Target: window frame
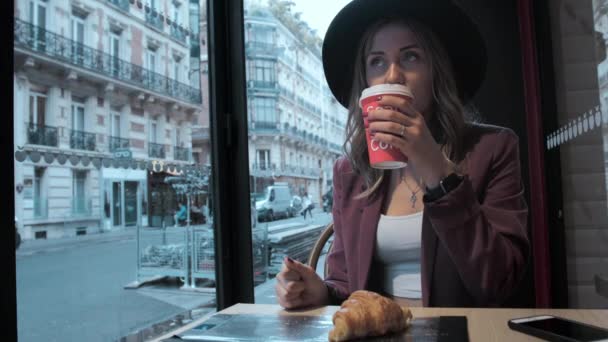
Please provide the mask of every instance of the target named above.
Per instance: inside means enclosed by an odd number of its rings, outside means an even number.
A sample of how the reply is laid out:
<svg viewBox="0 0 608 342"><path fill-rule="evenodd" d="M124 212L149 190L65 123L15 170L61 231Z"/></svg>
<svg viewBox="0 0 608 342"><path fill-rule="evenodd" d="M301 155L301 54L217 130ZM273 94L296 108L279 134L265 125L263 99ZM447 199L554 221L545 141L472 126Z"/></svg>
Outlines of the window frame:
<svg viewBox="0 0 608 342"><path fill-rule="evenodd" d="M217 309L221 310L235 303L254 303L251 221L249 183L248 138L245 64L243 0L208 0L207 4L208 22L208 43L214 50L209 55L209 82L211 145L212 149L211 158L213 181L212 195L214 215L215 255L216 260L222 260L216 264ZM2 288L4 336L8 340L18 340L17 317L15 230L5 228L2 251L3 255L4 271L8 278ZM4 133L0 137L6 155L14 155L14 115L4 115ZM2 184L4 193L15 192L15 177L7 177ZM4 76L14 82L14 72L12 63L3 63ZM14 1L2 2L8 8L3 12L8 16L14 14ZM14 215L2 215L6 228L14 225ZM9 213L15 213L15 203L13 199L4 206ZM5 60L13 60L13 49L4 49ZM7 162L9 170L15 171L15 158L8 158ZM8 101L13 104L14 96L8 96ZM235 203L234 198L244 198ZM10 26L14 22L9 19ZM234 215L235 211L241 214Z"/></svg>
<svg viewBox="0 0 608 342"><path fill-rule="evenodd" d="M207 0L208 24L208 45L214 49L209 54L209 76L211 160L213 182L212 197L214 204L214 228L216 260L223 261L216 264L216 287L217 309L221 310L237 303L254 303L252 244L248 149L248 139L245 52L244 41L245 24L244 23L243 0ZM240 201L233 200L241 197Z"/></svg>

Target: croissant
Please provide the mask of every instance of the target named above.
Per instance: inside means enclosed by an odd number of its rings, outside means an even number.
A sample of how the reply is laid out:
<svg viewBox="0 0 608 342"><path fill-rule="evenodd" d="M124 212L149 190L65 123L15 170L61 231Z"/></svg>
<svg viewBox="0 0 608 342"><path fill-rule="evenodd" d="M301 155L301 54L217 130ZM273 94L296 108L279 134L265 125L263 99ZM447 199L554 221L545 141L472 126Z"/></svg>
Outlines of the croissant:
<svg viewBox="0 0 608 342"><path fill-rule="evenodd" d="M402 331L408 327L412 318L412 314L408 308L400 306L395 302L374 292L360 290L352 293L347 300L343 302L340 309L334 314L333 319L334 328L329 332L329 341L342 341L371 336L378 336L394 332Z"/></svg>

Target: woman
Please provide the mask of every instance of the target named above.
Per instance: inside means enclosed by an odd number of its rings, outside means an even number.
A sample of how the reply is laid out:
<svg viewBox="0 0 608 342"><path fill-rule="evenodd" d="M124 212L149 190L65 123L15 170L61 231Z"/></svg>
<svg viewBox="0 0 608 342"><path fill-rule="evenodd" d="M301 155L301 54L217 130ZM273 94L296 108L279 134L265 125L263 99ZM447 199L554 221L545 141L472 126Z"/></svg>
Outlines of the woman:
<svg viewBox="0 0 608 342"><path fill-rule="evenodd" d="M324 69L330 88L338 100L349 109L345 146L346 157L338 160L334 167L334 243L328 258L329 275L323 280L309 267L287 258L282 271L277 276L276 292L280 304L286 308L338 304L356 290L365 289L377 291L410 306L500 306L511 294L523 275L529 252L527 233L527 207L523 196L517 136L510 129L466 123L464 107L483 81L486 60L485 45L476 27L461 9L448 0L354 0L340 12L329 27L323 46ZM409 86L414 96L412 103L397 97L383 95L379 103L391 109L377 109L369 114L369 129L376 139L397 148L409 158L407 167L399 170L374 170L369 165L363 122L358 104L359 95L364 88L383 83L399 83Z"/></svg>
<svg viewBox="0 0 608 342"><path fill-rule="evenodd" d="M301 214L305 220L307 215L307 211L308 212L310 216L311 220L312 218L312 211L313 207L312 200L308 193L306 191L302 199L303 201L303 209Z"/></svg>

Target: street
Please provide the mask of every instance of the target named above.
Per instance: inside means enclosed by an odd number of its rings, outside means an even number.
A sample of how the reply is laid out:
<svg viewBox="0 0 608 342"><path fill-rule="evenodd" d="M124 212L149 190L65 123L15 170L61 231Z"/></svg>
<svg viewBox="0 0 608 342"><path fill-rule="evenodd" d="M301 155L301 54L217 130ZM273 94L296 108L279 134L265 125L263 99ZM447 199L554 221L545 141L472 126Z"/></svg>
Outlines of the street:
<svg viewBox="0 0 608 342"><path fill-rule="evenodd" d="M214 310L215 293L179 290L178 286L171 287L156 285L144 286L138 289L124 289L125 285L134 282L136 275L136 251L135 230L121 232L112 238L108 238L105 234L91 235L82 240L71 238L66 241L25 241L17 252L17 292L19 341L112 341L185 311L206 304L210 306L210 311ZM307 219L308 224L325 224L330 222L332 216L316 208L313 213L313 219ZM301 216L294 218L262 223L270 226L294 222L305 222Z"/></svg>

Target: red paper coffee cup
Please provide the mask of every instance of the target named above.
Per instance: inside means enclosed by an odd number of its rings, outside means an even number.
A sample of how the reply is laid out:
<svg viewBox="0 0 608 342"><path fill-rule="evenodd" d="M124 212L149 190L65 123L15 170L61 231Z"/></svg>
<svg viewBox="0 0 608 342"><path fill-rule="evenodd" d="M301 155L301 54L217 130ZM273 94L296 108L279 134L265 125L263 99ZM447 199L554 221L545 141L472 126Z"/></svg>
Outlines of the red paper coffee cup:
<svg viewBox="0 0 608 342"><path fill-rule="evenodd" d="M362 110L369 156L371 167L379 169L396 169L406 167L408 158L403 155L399 149L390 145L376 140L370 137L367 118L368 113L378 107L378 97L385 95L399 96L412 100L413 96L409 88L400 84L382 84L370 87L363 90L359 103ZM388 109L392 109L391 108L384 106Z"/></svg>

